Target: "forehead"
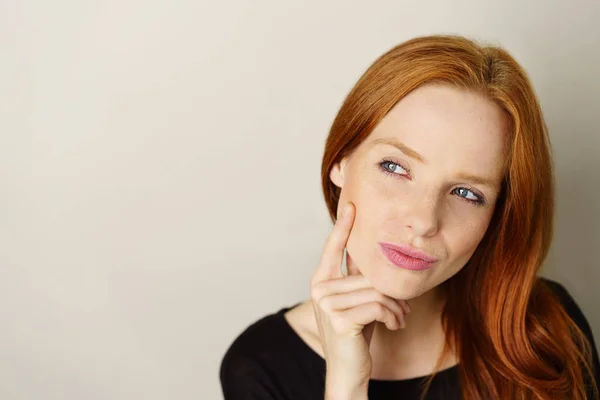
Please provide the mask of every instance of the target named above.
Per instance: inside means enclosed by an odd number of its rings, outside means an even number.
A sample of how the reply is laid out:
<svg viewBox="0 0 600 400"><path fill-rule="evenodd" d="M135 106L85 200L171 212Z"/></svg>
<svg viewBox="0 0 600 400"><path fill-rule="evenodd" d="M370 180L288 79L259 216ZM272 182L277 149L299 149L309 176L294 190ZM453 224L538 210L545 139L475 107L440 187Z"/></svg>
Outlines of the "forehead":
<svg viewBox="0 0 600 400"><path fill-rule="evenodd" d="M385 148L386 145L376 144L379 139L386 138L398 140L415 150L427 161L449 167L466 169L470 172L491 173L501 173L506 151L506 140L509 127L509 118L502 108L491 100L477 93L445 85L429 84L420 87L411 92L396 104L380 122L364 142L365 149Z"/></svg>

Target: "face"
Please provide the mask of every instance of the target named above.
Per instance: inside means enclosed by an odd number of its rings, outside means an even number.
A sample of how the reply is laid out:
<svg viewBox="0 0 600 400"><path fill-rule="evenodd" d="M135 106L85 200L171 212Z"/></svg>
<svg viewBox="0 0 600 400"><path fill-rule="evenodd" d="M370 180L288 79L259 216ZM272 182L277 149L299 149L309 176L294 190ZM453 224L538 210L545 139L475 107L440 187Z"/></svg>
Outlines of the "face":
<svg viewBox="0 0 600 400"><path fill-rule="evenodd" d="M509 121L507 116L499 106L479 94L447 86L428 84L414 90L397 103L353 153L334 166L329 177L341 190L338 212L346 201L352 201L356 208L354 224L348 240L346 250L354 265L378 291L395 298L408 299L417 297L434 288L457 273L469 260L487 230L500 190L506 153L505 142ZM407 246L423 251L438 260L421 270L412 270L396 265L386 257L379 243L388 243Z"/></svg>

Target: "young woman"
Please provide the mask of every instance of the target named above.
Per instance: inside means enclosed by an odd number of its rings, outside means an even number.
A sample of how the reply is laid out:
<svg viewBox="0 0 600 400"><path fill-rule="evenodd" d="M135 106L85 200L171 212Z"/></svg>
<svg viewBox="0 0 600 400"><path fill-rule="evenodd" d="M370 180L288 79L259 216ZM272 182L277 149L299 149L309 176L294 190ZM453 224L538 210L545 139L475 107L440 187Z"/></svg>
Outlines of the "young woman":
<svg viewBox="0 0 600 400"><path fill-rule="evenodd" d="M438 35L412 39L391 49L376 60L351 90L333 123L326 142L322 166L322 185L326 203L334 225L311 281L311 299L266 316L248 327L227 350L219 370L225 400L326 399L565 399L574 400L597 399L598 356L588 321L563 285L538 275L551 243L553 226L554 186L550 144L540 105L525 71L504 49L482 45L461 36ZM348 274L340 272L345 253Z"/></svg>

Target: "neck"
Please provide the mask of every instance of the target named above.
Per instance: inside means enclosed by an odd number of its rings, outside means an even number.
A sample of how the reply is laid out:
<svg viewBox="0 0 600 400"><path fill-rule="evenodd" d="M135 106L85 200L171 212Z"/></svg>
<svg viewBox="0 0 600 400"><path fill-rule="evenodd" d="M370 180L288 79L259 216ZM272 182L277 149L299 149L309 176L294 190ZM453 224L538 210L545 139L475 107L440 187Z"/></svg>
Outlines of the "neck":
<svg viewBox="0 0 600 400"><path fill-rule="evenodd" d="M398 379L416 376L423 376L432 373L444 346L445 338L441 322L441 315L445 301L442 288L437 287L422 295L408 301L412 311L405 316L406 328L395 331L389 331L384 324L376 323L370 346L373 362L373 370L372 377L379 379ZM451 357L442 364L441 369L454 365L457 361Z"/></svg>

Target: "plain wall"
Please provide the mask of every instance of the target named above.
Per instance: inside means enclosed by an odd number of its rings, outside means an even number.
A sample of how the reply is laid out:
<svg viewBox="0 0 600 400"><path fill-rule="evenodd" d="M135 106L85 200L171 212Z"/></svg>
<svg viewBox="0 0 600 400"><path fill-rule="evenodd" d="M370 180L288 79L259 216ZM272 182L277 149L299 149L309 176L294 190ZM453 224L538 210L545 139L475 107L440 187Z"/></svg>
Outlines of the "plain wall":
<svg viewBox="0 0 600 400"><path fill-rule="evenodd" d="M543 274L563 282L576 299L599 336L600 314L595 306L599 280L600 214L600 134L598 126L600 82L600 1L381 1L377 2L317 1L77 1L7 0L0 2L0 314L0 398L5 399L221 399L218 366L229 343L255 319L309 297L309 281L331 226L320 188L320 162L327 132L343 99L360 75L378 56L400 42L422 34L457 33L506 47L528 71L540 98L553 141L558 189L555 240Z"/></svg>

